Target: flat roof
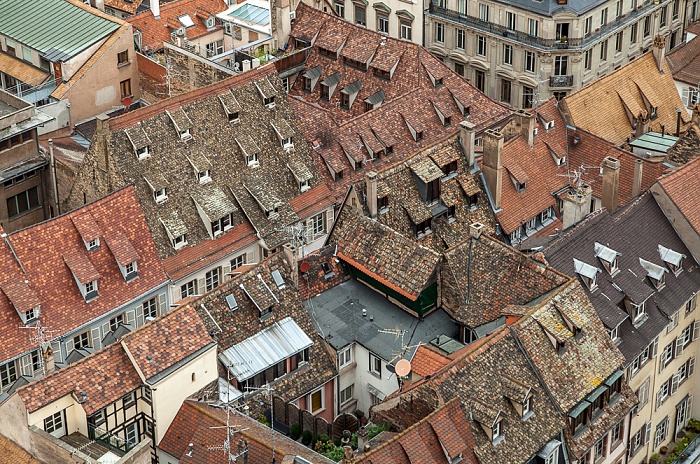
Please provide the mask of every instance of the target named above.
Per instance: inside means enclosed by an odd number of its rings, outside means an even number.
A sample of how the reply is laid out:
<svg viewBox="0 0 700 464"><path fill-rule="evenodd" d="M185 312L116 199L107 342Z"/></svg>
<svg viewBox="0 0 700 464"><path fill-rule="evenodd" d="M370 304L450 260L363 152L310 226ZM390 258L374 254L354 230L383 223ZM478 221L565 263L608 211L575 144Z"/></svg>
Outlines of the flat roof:
<svg viewBox="0 0 700 464"><path fill-rule="evenodd" d="M235 17L246 21L261 25L269 24L269 17L270 13L268 9L255 5L249 3L245 3L240 7L230 12L229 16Z"/></svg>
<svg viewBox="0 0 700 464"><path fill-rule="evenodd" d="M677 142L679 138L671 135L658 133L659 132L648 132L628 143L631 147L647 149L654 151L665 152Z"/></svg>
<svg viewBox="0 0 700 464"><path fill-rule="evenodd" d="M401 358L394 359L402 350L402 337L395 332L404 330L403 343L409 347L403 357L411 361L420 342L427 343L443 334L455 338L458 333L458 325L440 308L422 319L412 315L389 301L380 294L353 278L312 298L306 304L318 331L336 350L356 342L387 361L397 361ZM365 317L361 314L364 308L367 312Z"/></svg>

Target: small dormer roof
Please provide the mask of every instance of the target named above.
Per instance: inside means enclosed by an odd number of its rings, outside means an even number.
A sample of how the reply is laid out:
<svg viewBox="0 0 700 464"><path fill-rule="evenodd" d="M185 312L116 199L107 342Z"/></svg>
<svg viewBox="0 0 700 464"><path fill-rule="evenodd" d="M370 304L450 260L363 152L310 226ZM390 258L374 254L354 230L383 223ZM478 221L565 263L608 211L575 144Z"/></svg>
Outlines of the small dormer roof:
<svg viewBox="0 0 700 464"><path fill-rule="evenodd" d="M259 80L254 82L254 83L260 94L264 98L269 98L277 94L275 87L271 84L266 76Z"/></svg>
<svg viewBox="0 0 700 464"><path fill-rule="evenodd" d="M336 86L336 85L340 83L340 76L338 72L335 73L323 79L321 83L330 87Z"/></svg>
<svg viewBox="0 0 700 464"><path fill-rule="evenodd" d="M196 172L202 172L208 170L212 168L212 164L209 160L203 153L199 152L192 152L194 153L187 154L186 157Z"/></svg>
<svg viewBox="0 0 700 464"><path fill-rule="evenodd" d="M505 374L501 374L501 383L504 396L515 402L521 403L525 401L533 389L531 386L526 385L514 378Z"/></svg>
<svg viewBox="0 0 700 464"><path fill-rule="evenodd" d="M295 157L290 157L289 161L287 165L290 170L293 174L295 178L298 182L303 182L311 180L313 177L312 173L304 163Z"/></svg>
<svg viewBox="0 0 700 464"><path fill-rule="evenodd" d="M345 93L349 95L357 94L362 88L362 84L360 80L358 80L345 86L340 92Z"/></svg>
<svg viewBox="0 0 700 464"><path fill-rule="evenodd" d="M116 230L106 235L105 238L107 245L110 250L119 264L123 266L138 260L139 256L132 244L124 234L120 230Z"/></svg>
<svg viewBox="0 0 700 464"><path fill-rule="evenodd" d="M192 193L192 198L211 221L216 220L221 218L238 210L235 205L221 189L212 184L208 184L201 187Z"/></svg>
<svg viewBox="0 0 700 464"><path fill-rule="evenodd" d="M665 262L677 268L681 263L682 258L683 259L687 257L683 254L679 253L669 248L667 248L659 244L658 247L660 258Z"/></svg>
<svg viewBox="0 0 700 464"><path fill-rule="evenodd" d="M472 399L471 410L471 414L474 420L491 429L496 423L500 417L501 411L490 407L476 399Z"/></svg>
<svg viewBox="0 0 700 464"><path fill-rule="evenodd" d="M88 243L101 237L101 230L90 213L86 212L86 213L71 216L71 220L81 236L84 242Z"/></svg>
<svg viewBox="0 0 700 464"><path fill-rule="evenodd" d="M232 114L236 113L240 111L241 107L239 103L233 94L229 91L218 96L227 114Z"/></svg>
<svg viewBox="0 0 700 464"><path fill-rule="evenodd" d="M165 188L168 186L168 182L164 176L158 172L152 172L154 173L149 173L143 177L147 184L148 184L152 191L156 192Z"/></svg>
<svg viewBox="0 0 700 464"><path fill-rule="evenodd" d="M270 212L277 208L281 207L284 203L272 192L267 190L260 185L256 184L249 186L244 184L245 188L261 207L266 212Z"/></svg>
<svg viewBox="0 0 700 464"><path fill-rule="evenodd" d="M317 79L321 76L322 72L322 65L318 65L314 67L307 70L303 75L305 77L312 80Z"/></svg>
<svg viewBox="0 0 700 464"><path fill-rule="evenodd" d="M385 94L383 90L380 89L380 90L372 94L368 97L365 100L365 102L375 105L383 102L385 98Z"/></svg>
<svg viewBox="0 0 700 464"><path fill-rule="evenodd" d="M578 260L574 258L574 269L577 274L581 275L590 279L594 279L597 273L602 272L599 268Z"/></svg>
<svg viewBox="0 0 700 464"><path fill-rule="evenodd" d="M527 173L524 170L519 164L515 163L509 163L506 168L510 174L519 184L524 185L527 183L528 179Z"/></svg>
<svg viewBox="0 0 700 464"><path fill-rule="evenodd" d="M422 181L427 184L443 176L443 172L430 158L424 157L419 160L411 164L410 167L411 171Z"/></svg>
<svg viewBox="0 0 700 464"><path fill-rule="evenodd" d="M184 222L180 217L175 209L169 211L160 217L159 218L160 221L164 226L172 237L179 237L186 234L187 230L186 226Z"/></svg>
<svg viewBox="0 0 700 464"><path fill-rule="evenodd" d="M271 120L271 124L273 128L277 134L279 138L283 139L290 138L294 135L294 131L287 121L283 118L279 117L272 121Z"/></svg>
<svg viewBox="0 0 700 464"><path fill-rule="evenodd" d="M260 149L250 135L246 133L243 133L234 138L236 142L245 155L250 155L260 153Z"/></svg>
<svg viewBox="0 0 700 464"><path fill-rule="evenodd" d="M150 145L151 141L148 136L143 129L140 122L135 126L125 129L125 133L136 151Z"/></svg>
<svg viewBox="0 0 700 464"><path fill-rule="evenodd" d="M185 112L182 107L171 110L164 111L168 114L176 129L180 132L184 131L194 126L192 122Z"/></svg>
<svg viewBox="0 0 700 464"><path fill-rule="evenodd" d="M613 263L616 257L621 254L612 249L598 242L595 242L594 245L595 256L604 261L609 263Z"/></svg>
<svg viewBox="0 0 700 464"><path fill-rule="evenodd" d="M77 280L80 284L85 285L98 279L99 279L100 275L89 259L83 251L73 250L63 253L63 260Z"/></svg>
<svg viewBox="0 0 700 464"><path fill-rule="evenodd" d="M28 281L16 278L11 278L0 285L0 287L17 311L23 313L31 310L36 307L40 306L40 301L36 292L29 286Z"/></svg>
<svg viewBox="0 0 700 464"><path fill-rule="evenodd" d="M663 278L664 273L669 271L663 267L646 260L639 258L640 265L644 268L648 276L653 279L659 281Z"/></svg>

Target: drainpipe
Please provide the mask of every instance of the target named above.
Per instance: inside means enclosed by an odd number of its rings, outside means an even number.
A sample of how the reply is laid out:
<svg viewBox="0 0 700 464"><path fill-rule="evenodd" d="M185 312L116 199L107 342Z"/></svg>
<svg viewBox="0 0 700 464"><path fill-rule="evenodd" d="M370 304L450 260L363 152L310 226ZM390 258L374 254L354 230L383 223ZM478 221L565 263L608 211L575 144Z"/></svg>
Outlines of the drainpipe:
<svg viewBox="0 0 700 464"><path fill-rule="evenodd" d="M677 111L677 116L676 133L676 137L679 137L680 135L681 121L681 115L683 110L679 108L679 109L675 110Z"/></svg>
<svg viewBox="0 0 700 464"><path fill-rule="evenodd" d="M53 139L48 139L49 146L50 160L52 180L53 187L54 193L54 197L56 206L57 216L61 214L60 207L60 201L58 195L57 182L55 162L53 146Z"/></svg>

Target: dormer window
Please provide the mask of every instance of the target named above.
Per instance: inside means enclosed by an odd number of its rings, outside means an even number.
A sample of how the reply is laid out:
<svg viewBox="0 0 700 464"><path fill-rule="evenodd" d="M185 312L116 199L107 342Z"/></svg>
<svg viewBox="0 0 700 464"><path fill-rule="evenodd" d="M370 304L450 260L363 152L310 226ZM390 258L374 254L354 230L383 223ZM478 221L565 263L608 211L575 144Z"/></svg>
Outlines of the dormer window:
<svg viewBox="0 0 700 464"><path fill-rule="evenodd" d="M205 169L207 170L200 171L197 173L199 184L204 184L208 183L212 181L210 174L210 169Z"/></svg>
<svg viewBox="0 0 700 464"><path fill-rule="evenodd" d="M240 117L239 112L231 112L233 113L228 113L228 121L231 123L236 123L240 121Z"/></svg>
<svg viewBox="0 0 700 464"><path fill-rule="evenodd" d="M211 29L214 28L215 24L215 21L213 17L206 19L206 25L207 29Z"/></svg>
<svg viewBox="0 0 700 464"><path fill-rule="evenodd" d="M223 233L228 230L232 227L232 214L227 214L221 218L211 223L212 232L215 236Z"/></svg>
<svg viewBox="0 0 700 464"><path fill-rule="evenodd" d="M389 211L389 199L388 195L386 195L382 197L378 197L377 202L377 207L380 215Z"/></svg>
<svg viewBox="0 0 700 464"><path fill-rule="evenodd" d="M273 95L274 96L267 97L263 99L264 106L270 109L274 108L275 106L275 96Z"/></svg>
<svg viewBox="0 0 700 464"><path fill-rule="evenodd" d="M300 189L300 191L303 193L307 191L311 188L309 182L309 180L299 181Z"/></svg>
<svg viewBox="0 0 700 464"><path fill-rule="evenodd" d="M608 247L597 242L594 242L594 248L595 254L600 260L607 272L612 276L616 275L618 271L619 273L617 258L620 255L616 251Z"/></svg>
<svg viewBox="0 0 700 464"><path fill-rule="evenodd" d="M177 250L187 245L187 241L186 236L185 234L174 237L172 241L173 248Z"/></svg>
<svg viewBox="0 0 700 464"><path fill-rule="evenodd" d="M436 78L435 81L435 88L438 89L443 86L443 78Z"/></svg>
<svg viewBox="0 0 700 464"><path fill-rule="evenodd" d="M650 119L655 119L657 116L657 107L652 106L651 108L650 115Z"/></svg>
<svg viewBox="0 0 700 464"><path fill-rule="evenodd" d="M150 155L149 146L144 146L144 147L137 149L136 152L137 156L139 160L142 160L150 157Z"/></svg>
<svg viewBox="0 0 700 464"><path fill-rule="evenodd" d="M167 195L166 188L162 188L162 189L154 191L154 198L157 203L161 203L167 200L168 196Z"/></svg>
<svg viewBox="0 0 700 464"><path fill-rule="evenodd" d="M647 272L647 276L656 289L660 290L665 287L665 274L669 271L665 268L640 258L639 260L640 264Z"/></svg>
<svg viewBox="0 0 700 464"><path fill-rule="evenodd" d="M84 289L84 297L86 302L93 300L98 297L98 284L96 279L85 284Z"/></svg>
<svg viewBox="0 0 700 464"><path fill-rule="evenodd" d="M414 228L417 238L422 238L432 233L431 224L431 218L429 218L424 221L418 224L414 224Z"/></svg>
<svg viewBox="0 0 700 464"><path fill-rule="evenodd" d="M25 322L25 324L33 322L34 320L38 319L40 312L40 308L41 307L37 306L25 311L24 324Z"/></svg>
<svg viewBox="0 0 700 464"><path fill-rule="evenodd" d="M423 131L417 131L415 137L415 141L418 142L422 141L423 139Z"/></svg>
<svg viewBox="0 0 700 464"><path fill-rule="evenodd" d="M526 188L527 184L526 182L521 183L516 181L515 183L516 189L517 192L519 193L523 192Z"/></svg>
<svg viewBox="0 0 700 464"><path fill-rule="evenodd" d="M293 140L292 142L292 137L288 137L283 139L282 140L282 145L283 149L290 149L294 147Z"/></svg>
<svg viewBox="0 0 700 464"><path fill-rule="evenodd" d="M492 442L494 445L499 443L503 439L502 420L498 420L493 424L492 429Z"/></svg>
<svg viewBox="0 0 700 464"><path fill-rule="evenodd" d="M346 93L341 93L341 107L345 109L349 109L349 104L350 96Z"/></svg>
<svg viewBox="0 0 700 464"><path fill-rule="evenodd" d="M455 160L448 163L442 167L442 169L444 176L448 176L457 172L457 168L458 164L457 160Z"/></svg>
<svg viewBox="0 0 700 464"><path fill-rule="evenodd" d="M246 155L246 163L248 167L255 167L259 166L259 162L257 153L254 153Z"/></svg>
<svg viewBox="0 0 700 464"><path fill-rule="evenodd" d="M589 291L594 292L597 288L596 278L598 272L601 272L600 269L578 260L574 258L574 264L575 272L579 275Z"/></svg>
<svg viewBox="0 0 700 464"><path fill-rule="evenodd" d="M137 265L136 261L132 261L134 262L129 263L125 266L120 266L120 270L121 270L126 281L129 282L133 280L137 277Z"/></svg>
<svg viewBox="0 0 700 464"><path fill-rule="evenodd" d="M686 256L671 249L665 247L661 245L658 245L658 248L661 259L665 262L670 271L674 273L677 277L683 270L682 263L682 259L686 258Z"/></svg>
<svg viewBox="0 0 700 464"><path fill-rule="evenodd" d="M96 238L86 243L86 247L88 251L92 251L98 248L100 244L100 239L98 238Z"/></svg>
<svg viewBox="0 0 700 464"><path fill-rule="evenodd" d="M187 140L191 138L193 136L191 136L189 128L181 131L179 132L181 140Z"/></svg>
<svg viewBox="0 0 700 464"><path fill-rule="evenodd" d="M312 90L312 79L308 77L304 77L303 79L304 85L304 89L305 91L310 93Z"/></svg>
<svg viewBox="0 0 700 464"><path fill-rule="evenodd" d="M630 303L630 305L632 309L632 316L633 322L637 322L643 318L646 314L645 311L645 302L643 302L639 304Z"/></svg>
<svg viewBox="0 0 700 464"><path fill-rule="evenodd" d="M267 217L270 218L275 218L279 216L279 208L280 207L276 206L275 207L267 211Z"/></svg>
<svg viewBox="0 0 700 464"><path fill-rule="evenodd" d="M610 330L609 333L610 337L613 342L617 341L619 337L619 327L616 326L616 327Z"/></svg>
<svg viewBox="0 0 700 464"><path fill-rule="evenodd" d="M532 396L528 396L523 402L522 407L522 414L523 420L527 419L531 414L532 410L531 408L532 404Z"/></svg>
<svg viewBox="0 0 700 464"><path fill-rule="evenodd" d="M326 101L328 101L330 96L329 87L328 85L322 83L320 89L321 87L321 98Z"/></svg>

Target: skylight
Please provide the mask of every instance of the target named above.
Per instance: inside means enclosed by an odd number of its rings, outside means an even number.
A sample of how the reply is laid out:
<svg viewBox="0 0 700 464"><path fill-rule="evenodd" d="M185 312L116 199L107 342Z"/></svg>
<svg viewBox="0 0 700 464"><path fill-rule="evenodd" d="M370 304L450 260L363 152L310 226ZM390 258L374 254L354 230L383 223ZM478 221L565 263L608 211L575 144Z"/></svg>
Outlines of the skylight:
<svg viewBox="0 0 700 464"><path fill-rule="evenodd" d="M194 23L192 19L189 15L190 14L184 14L186 15L179 16L178 19L183 25L187 28L194 26Z"/></svg>

